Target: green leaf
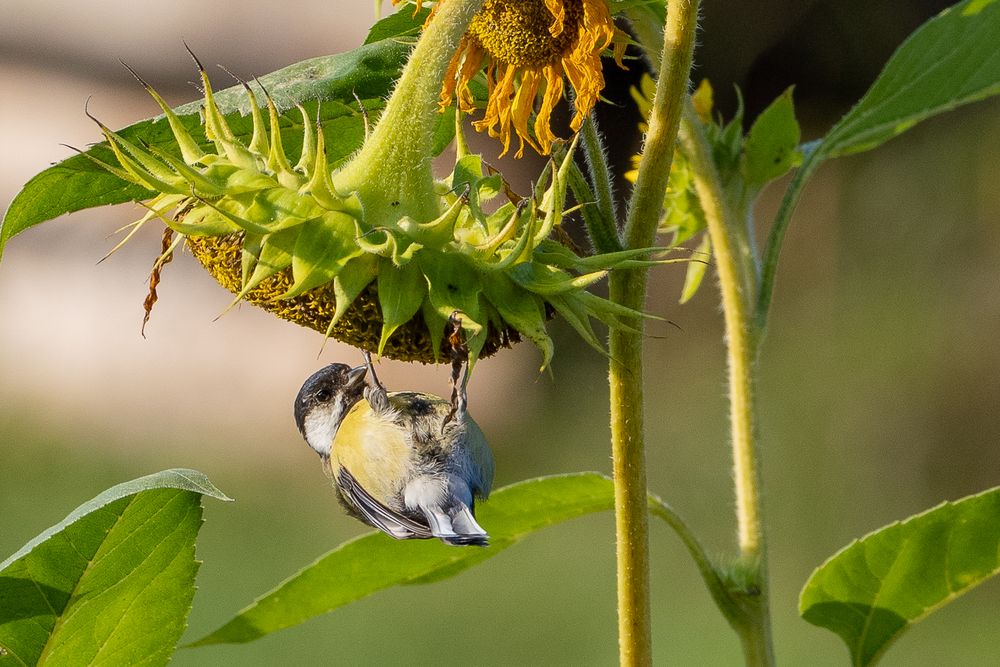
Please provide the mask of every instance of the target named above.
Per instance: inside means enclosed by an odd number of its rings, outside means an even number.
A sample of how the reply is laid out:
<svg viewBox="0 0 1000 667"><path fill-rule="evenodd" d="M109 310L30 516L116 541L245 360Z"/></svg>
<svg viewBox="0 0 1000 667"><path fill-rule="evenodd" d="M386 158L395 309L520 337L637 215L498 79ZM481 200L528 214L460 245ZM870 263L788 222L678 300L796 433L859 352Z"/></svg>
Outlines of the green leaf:
<svg viewBox="0 0 1000 667"><path fill-rule="evenodd" d="M595 472L538 478L515 484L496 491L488 502L477 505L477 520L490 532L490 546L486 548L451 547L436 541L395 541L381 533L369 534L341 545L260 598L219 629L195 642L193 646L212 644L250 642L275 631L293 626L394 585L425 583L453 575L491 557L537 530L578 516L611 509L613 505L613 489L611 480Z"/></svg>
<svg viewBox="0 0 1000 667"><path fill-rule="evenodd" d="M882 528L847 546L815 571L801 592L799 608L803 618L813 624L828 628L845 639L854 665L872 665L904 631L927 615L1000 571L1000 487L956 502L948 502L928 511Z"/></svg>
<svg viewBox="0 0 1000 667"><path fill-rule="evenodd" d="M184 629L194 593L194 579L199 565L195 558L195 540L202 521L201 495L229 501L201 472L175 468L115 486L74 510L66 519L42 533L0 565L0 661L0 665L69 664L167 664Z"/></svg>
<svg viewBox="0 0 1000 667"><path fill-rule="evenodd" d="M431 9L424 7L418 12L414 12L412 6L404 5L394 13L376 22L370 30L364 43L368 44L391 38L417 37Z"/></svg>
<svg viewBox="0 0 1000 667"><path fill-rule="evenodd" d="M746 183L752 187L760 187L784 174L801 161L801 155L797 149L800 138L800 129L795 117L791 86L770 104L755 120L745 140L742 156L742 172Z"/></svg>
<svg viewBox="0 0 1000 667"><path fill-rule="evenodd" d="M955 107L1000 93L1000 4L995 0L966 0L944 11L912 34L896 51L872 86L860 101L826 136L820 150L827 156L833 157L869 150L910 128L922 120Z"/></svg>
<svg viewBox="0 0 1000 667"><path fill-rule="evenodd" d="M331 166L348 157L360 146L364 135L363 122L355 97L362 99L369 113L380 110L397 77L410 48L393 40L385 40L344 53L306 60L261 77L260 82L272 96L280 109L294 109L281 117L281 134L290 160L295 161L300 151L303 132L301 116L293 107L303 102L312 119L318 117L323 124L328 156ZM8 239L32 226L63 214L97 206L147 199L152 193L127 183L110 173L94 160L113 165L117 163L106 143L101 143L42 172L31 179L12 201L0 226L0 256ZM245 144L249 143L253 128L249 102L242 86L238 85L216 93L216 101L237 138ZM136 123L118 132L122 137L138 145L148 145L179 154L174 136L164 118L160 116ZM199 120L200 100L176 108L182 123L204 149L212 146L202 131ZM323 100L317 112L316 100Z"/></svg>
<svg viewBox="0 0 1000 667"><path fill-rule="evenodd" d="M838 122L818 145L814 142L803 146L803 161L787 190L768 236L755 314L757 325L764 329L772 299L780 250L795 207L808 179L824 159L871 149L933 115L1000 93L1000 3L995 0L966 0L946 10L914 32L896 51L874 84L854 108Z"/></svg>

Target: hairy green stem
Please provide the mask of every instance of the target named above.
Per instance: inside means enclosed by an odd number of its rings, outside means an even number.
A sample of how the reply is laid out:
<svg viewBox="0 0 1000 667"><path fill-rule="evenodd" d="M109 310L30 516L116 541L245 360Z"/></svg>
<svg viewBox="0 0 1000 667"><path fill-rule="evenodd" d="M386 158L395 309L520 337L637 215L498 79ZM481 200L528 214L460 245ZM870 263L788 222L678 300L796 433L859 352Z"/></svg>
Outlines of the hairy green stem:
<svg viewBox="0 0 1000 667"><path fill-rule="evenodd" d="M454 111L455 121L455 138L456 160L457 161L472 153L471 152L465 132L464 121L465 116L461 110L456 107Z"/></svg>
<svg viewBox="0 0 1000 667"><path fill-rule="evenodd" d="M608 164L606 150L596 124L595 114L592 112L582 126L582 146L596 200L596 211L600 228L590 231L596 252L615 252L623 249L615 222L617 218L616 214L611 172Z"/></svg>
<svg viewBox="0 0 1000 667"><path fill-rule="evenodd" d="M593 250L598 253L619 251L623 249L620 242L613 218L609 224L597 208L596 203L597 198L581 168L574 162L568 171L568 185L575 199L581 206L581 215Z"/></svg>
<svg viewBox="0 0 1000 667"><path fill-rule="evenodd" d="M664 501L654 494L649 493L649 510L652 515L665 521L679 537L694 561L710 593L718 606L729 619L741 613L736 600L730 595L730 591L717 568L709 557L691 529L678 513Z"/></svg>
<svg viewBox="0 0 1000 667"><path fill-rule="evenodd" d="M432 220L440 214L440 198L434 195L431 147L439 119L438 104L444 74L474 14L482 7L484 0L451 0L441 5L433 21L426 26L403 71L378 123L358 153L333 178L334 185L341 193L358 192L359 198L366 202L366 219L398 219L406 215L421 221Z"/></svg>
<svg viewBox="0 0 1000 667"><path fill-rule="evenodd" d="M660 50L663 44L664 8L663 3L628 4L624 11L632 32L642 48L643 59L654 77L658 77L661 57Z"/></svg>
<svg viewBox="0 0 1000 667"><path fill-rule="evenodd" d="M627 323L637 331L614 328L609 336L610 367L609 372L613 473L615 488L620 664L627 666L652 664L647 493L642 380L643 322L637 320ZM649 120L649 127L625 225L625 245L629 248L649 247L654 240L669 175L684 97L687 90L696 31L698 0L669 0L660 72ZM644 307L648 269L614 270L609 279L609 298L615 302L640 311Z"/></svg>
<svg viewBox="0 0 1000 667"><path fill-rule="evenodd" d="M766 331L768 315L773 294L776 272L782 243L796 205L807 181L826 156L823 152L820 144L812 143L803 147L804 157L785 193L767 240L762 268L762 274L754 312L755 327L758 332L757 345Z"/></svg>
<svg viewBox="0 0 1000 667"><path fill-rule="evenodd" d="M759 455L756 444L754 391L755 327L752 319L753 293L747 293L747 285L752 284L753 276L743 275L751 269L741 260L737 232L740 227L729 209L707 140L692 109L687 108L679 137L682 149L692 167L697 194L704 212L716 264L724 313L729 373L731 442L733 453L739 547L742 565L750 571L750 586L744 604L746 612L742 619L731 619L743 642L747 663L753 665L773 665L770 622L766 543L761 510Z"/></svg>

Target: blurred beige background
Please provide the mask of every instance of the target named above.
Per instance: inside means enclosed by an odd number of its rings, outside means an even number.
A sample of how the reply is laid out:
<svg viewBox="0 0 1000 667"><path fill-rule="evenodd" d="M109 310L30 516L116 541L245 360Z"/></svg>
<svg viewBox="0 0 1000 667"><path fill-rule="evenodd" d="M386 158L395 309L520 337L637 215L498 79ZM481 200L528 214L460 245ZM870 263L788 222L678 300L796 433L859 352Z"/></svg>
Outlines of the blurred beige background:
<svg viewBox="0 0 1000 667"><path fill-rule="evenodd" d="M879 151L825 165L807 191L787 239L761 374L760 404L779 654L786 664L837 665L847 656L836 638L797 619L796 593L813 567L856 536L932 505L1000 484L1000 354L996 343L1000 325L1000 105L995 100L925 123ZM109 485L171 466L199 468L238 503L209 503L199 546L202 567L190 639L211 630L258 595L363 527L342 516L313 455L294 429L290 404L303 378L326 362L358 360L356 351L330 343L318 359L322 337L244 306L213 322L230 298L185 255L166 266L146 340L139 335L148 270L159 249L158 233L149 230L98 267L116 229L141 215L135 206L77 212L27 231L8 243L0 274L0 558ZM83 105L114 128L154 114L156 107L117 61L126 60L174 104L197 98L185 40L207 65L221 63L244 77L359 44L372 18L372 2L241 3L168 3L159 8L122 2L72 3L7 0L0 9L0 205L5 208L24 182L41 169L100 137ZM176 664L609 664L615 660L612 517L598 515L547 530L469 572L441 584L387 591L333 614L246 646L180 651ZM747 90L751 114L791 82L798 82L805 138L817 138L869 82L901 37L940 8L925 2L900 3L896 13L863 8L863 3L761 3L748 37L741 9L706 1L698 75L711 77L729 114L731 81ZM726 552L733 543L720 319L711 281L690 305L676 306L683 270L657 271L648 308L679 326L652 326L648 345L649 485L687 516L713 552ZM471 391L472 406L498 457L498 485L545 473L609 469L605 361L555 322L557 353L552 376L538 376L539 354L526 344L480 364ZM726 665L739 663L736 638L712 608L681 548L664 526L653 526L656 651L661 664ZM1000 590L994 581L925 622L888 653L886 665L996 665ZM636 70L615 80L603 118L617 156L636 148L620 142L635 122L625 90ZM379 369L389 387L448 392L446 369L386 362ZM866 42L835 38L851 21L830 21L831 13L851 11L865 17ZM763 224L774 211L778 193L768 192L758 214ZM229 77L213 69L212 78L223 87ZM801 35L825 35L804 48Z"/></svg>

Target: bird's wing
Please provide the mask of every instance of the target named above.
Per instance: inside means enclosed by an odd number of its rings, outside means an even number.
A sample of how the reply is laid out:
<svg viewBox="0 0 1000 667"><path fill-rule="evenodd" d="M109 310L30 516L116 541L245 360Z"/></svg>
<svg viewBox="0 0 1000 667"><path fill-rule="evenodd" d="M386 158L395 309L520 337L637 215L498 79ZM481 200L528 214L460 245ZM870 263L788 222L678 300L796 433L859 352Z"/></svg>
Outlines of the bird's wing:
<svg viewBox="0 0 1000 667"><path fill-rule="evenodd" d="M433 538L430 528L388 508L373 497L361 486L346 468L341 466L337 474L338 485L351 502L372 525L396 539L421 538Z"/></svg>
<svg viewBox="0 0 1000 667"><path fill-rule="evenodd" d="M475 494L484 499L488 498L493 483L495 467L492 452L484 435L478 425L471 417L467 416L464 421L466 444L479 477L479 484L477 488L472 488Z"/></svg>

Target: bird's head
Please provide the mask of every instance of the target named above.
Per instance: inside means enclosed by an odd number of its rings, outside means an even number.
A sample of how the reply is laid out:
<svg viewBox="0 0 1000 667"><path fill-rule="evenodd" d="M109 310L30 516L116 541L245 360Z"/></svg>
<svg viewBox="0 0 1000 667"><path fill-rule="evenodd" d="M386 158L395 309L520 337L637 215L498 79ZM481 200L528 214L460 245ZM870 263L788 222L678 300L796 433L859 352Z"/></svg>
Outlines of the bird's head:
<svg viewBox="0 0 1000 667"><path fill-rule="evenodd" d="M335 362L323 368L309 377L299 391L294 403L294 414L297 427L308 444L325 460L329 458L334 437L342 421L351 407L363 397L365 385L366 366L353 367Z"/></svg>

